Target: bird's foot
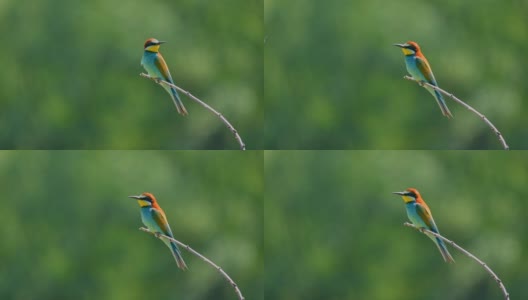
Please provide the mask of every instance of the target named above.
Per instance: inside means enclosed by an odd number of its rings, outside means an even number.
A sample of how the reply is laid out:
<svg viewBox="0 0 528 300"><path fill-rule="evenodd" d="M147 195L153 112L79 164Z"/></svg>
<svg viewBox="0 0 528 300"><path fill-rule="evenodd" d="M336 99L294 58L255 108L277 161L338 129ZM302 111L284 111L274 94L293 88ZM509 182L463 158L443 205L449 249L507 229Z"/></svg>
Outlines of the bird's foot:
<svg viewBox="0 0 528 300"><path fill-rule="evenodd" d="M159 232L154 232L155 237L160 238L161 237L161 233Z"/></svg>

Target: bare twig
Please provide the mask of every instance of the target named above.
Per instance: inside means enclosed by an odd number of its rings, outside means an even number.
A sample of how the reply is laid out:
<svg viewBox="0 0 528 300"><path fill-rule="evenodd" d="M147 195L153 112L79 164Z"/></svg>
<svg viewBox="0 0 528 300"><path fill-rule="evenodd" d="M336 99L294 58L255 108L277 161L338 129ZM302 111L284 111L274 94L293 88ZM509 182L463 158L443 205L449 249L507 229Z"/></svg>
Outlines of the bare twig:
<svg viewBox="0 0 528 300"><path fill-rule="evenodd" d="M141 73L140 76L150 79L159 84L162 85L164 84L172 87L178 90L207 109L221 119L221 120L232 133L234 134L235 138L239 144L241 150L247 150L244 143L238 132L224 116L220 113L207 104L196 97L189 92L177 86L166 81L162 80L158 78L154 78L145 73Z"/></svg>
<svg viewBox="0 0 528 300"><path fill-rule="evenodd" d="M462 105L467 109L474 113L482 119L493 131L497 136L505 151L510 149L506 142L499 130L482 114L469 105L464 102L453 95L438 87L423 81L415 79L412 77L406 75L404 77L405 79L417 82L419 85L423 86L425 85L434 89L442 93L458 103Z"/></svg>
<svg viewBox="0 0 528 300"><path fill-rule="evenodd" d="M426 233L434 235L434 236L443 240L451 245L463 253L470 258L474 260L482 266L491 276L498 284L504 296L504 300L509 300L509 294L500 278L498 277L488 265L469 252L450 240L437 233L431 231L424 228L420 228L411 223L405 222L403 226L411 227L425 234Z"/></svg>
<svg viewBox="0 0 528 300"><path fill-rule="evenodd" d="M153 232L148 229L144 227L138 228L143 231L151 234L155 236L160 239L165 238L172 241L176 243L204 261L210 265L218 271L229 283L234 288L237 295L240 300L245 300L245 299L240 290L238 286L223 269L204 256L199 253L193 249L189 246L175 239L165 235L159 233Z"/></svg>

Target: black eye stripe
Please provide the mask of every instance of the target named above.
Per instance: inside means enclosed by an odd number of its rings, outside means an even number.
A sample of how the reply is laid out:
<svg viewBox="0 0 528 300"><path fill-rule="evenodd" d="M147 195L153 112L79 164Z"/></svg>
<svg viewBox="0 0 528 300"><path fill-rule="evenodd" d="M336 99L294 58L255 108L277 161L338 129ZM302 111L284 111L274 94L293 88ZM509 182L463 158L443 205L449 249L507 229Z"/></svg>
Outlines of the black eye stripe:
<svg viewBox="0 0 528 300"><path fill-rule="evenodd" d="M149 46L159 45L159 43L152 41L150 41L144 45L144 48L151 47Z"/></svg>
<svg viewBox="0 0 528 300"><path fill-rule="evenodd" d="M151 198L147 196L143 196L141 200L148 201L148 202L152 202Z"/></svg>

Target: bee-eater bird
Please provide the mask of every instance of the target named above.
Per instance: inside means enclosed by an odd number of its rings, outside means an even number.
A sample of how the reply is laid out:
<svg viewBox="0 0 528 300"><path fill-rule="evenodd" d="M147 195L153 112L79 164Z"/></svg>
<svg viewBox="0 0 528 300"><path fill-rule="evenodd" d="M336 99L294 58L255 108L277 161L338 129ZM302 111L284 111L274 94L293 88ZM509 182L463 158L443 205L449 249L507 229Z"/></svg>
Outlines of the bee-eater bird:
<svg viewBox="0 0 528 300"><path fill-rule="evenodd" d="M129 196L129 198L137 199L138 202L141 208L141 218L143 223L151 232L165 235L174 238L174 237L164 212L158 204L154 196L150 193L144 193L137 196ZM176 243L165 238L161 237L163 241L170 249L176 261L178 267L183 270L187 270L187 267Z"/></svg>
<svg viewBox="0 0 528 300"><path fill-rule="evenodd" d="M163 57L159 51L160 45L166 42L162 41L159 41L155 38L147 39L144 45L144 51L142 59L141 64L150 76L156 79L160 79L168 82L174 84L173 80L170 73L167 65ZM183 115L187 115L188 113L179 97L177 90L174 88L162 83L163 88L169 93L174 103L179 114Z"/></svg>
<svg viewBox="0 0 528 300"><path fill-rule="evenodd" d="M440 234L432 216L431 211L417 190L413 188L409 188L405 191L401 192L395 192L393 193L402 196L405 203L408 217L413 224L419 228L424 228L433 232ZM449 263L454 262L454 260L448 251L443 241L430 233L424 232L437 246L444 260Z"/></svg>
<svg viewBox="0 0 528 300"><path fill-rule="evenodd" d="M405 55L406 69L414 79L422 82L426 82L434 86L438 86L429 64L417 43L409 40L406 44L394 44L394 46L400 47ZM424 85L424 86L435 98L444 116L448 118L453 117L445 102L444 98L440 92L428 86Z"/></svg>

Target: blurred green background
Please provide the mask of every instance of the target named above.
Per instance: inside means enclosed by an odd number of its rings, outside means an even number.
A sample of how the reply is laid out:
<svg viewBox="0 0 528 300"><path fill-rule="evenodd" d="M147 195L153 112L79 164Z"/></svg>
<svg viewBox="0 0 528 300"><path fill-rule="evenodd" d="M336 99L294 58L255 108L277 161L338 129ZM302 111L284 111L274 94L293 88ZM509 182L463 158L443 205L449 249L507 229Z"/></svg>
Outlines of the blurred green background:
<svg viewBox="0 0 528 300"><path fill-rule="evenodd" d="M0 175L3 185L3 204L0 210L3 222L0 228L1 243L0 250L0 299L237 299L234 290L216 270L185 250L181 250L189 268L186 272L179 270L168 248L153 236L137 229L142 226L138 202L126 197L148 191L154 193L165 212L176 239L187 244L222 267L240 287L246 299L263 299L263 235L262 221L263 173L262 152L204 151L199 152L103 151L55 151L7 152L0 152Z"/></svg>
<svg viewBox="0 0 528 300"><path fill-rule="evenodd" d="M528 179L528 154L523 152L475 151L470 152L378 151L295 151L266 151L265 156L265 258L265 291L267 299L381 299L385 300L442 299L503 299L497 284L480 265L449 246L450 251L456 261L453 265L446 264L432 241L422 234L402 225L407 219L403 200L392 192L414 187L418 189L429 206L441 233L485 261L504 282L513 299L528 299L528 261L528 228L524 223L528 209L526 183Z"/></svg>
<svg viewBox="0 0 528 300"><path fill-rule="evenodd" d="M115 0L94 1L58 0L35 1L25 0L1 0L0 5L0 33L3 41L0 53L0 63L3 67L0 77L0 148L5 149L239 149L232 134L216 116L185 96L183 100L189 112L188 118L179 116L169 96L161 87L138 75L143 71L140 65L144 41L151 36L168 42L160 48L177 85L187 90L222 113L240 133L249 149L262 148L263 109L262 100L263 69L262 64L263 12L261 0L229 0L220 2L188 0L119 1Z"/></svg>
<svg viewBox="0 0 528 300"><path fill-rule="evenodd" d="M488 117L502 133L512 149L528 148L526 117L528 113L528 87L525 83L528 46L528 2L521 0L497 1L449 1L439 0L429 1L407 0L400 1L368 0L344 1L339 0L317 1L298 1L264 0L265 43L264 47L265 127L265 149L502 149L496 137L478 117L450 99L445 99L454 116L452 120L444 119L432 95L415 83L402 79L406 72L403 53L391 44L413 40L419 43L432 68L439 85L460 98Z"/></svg>

